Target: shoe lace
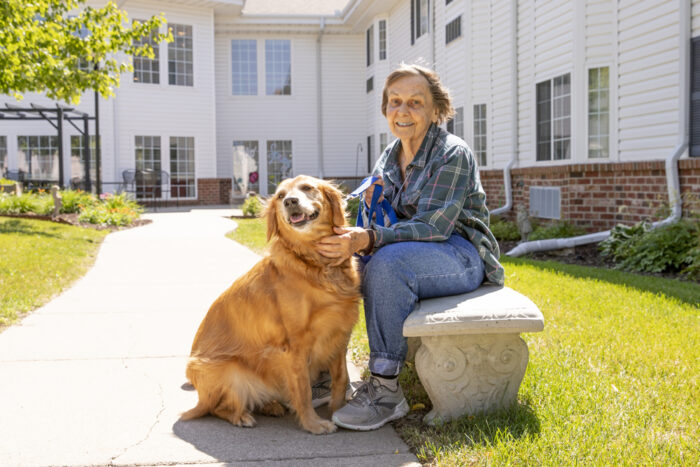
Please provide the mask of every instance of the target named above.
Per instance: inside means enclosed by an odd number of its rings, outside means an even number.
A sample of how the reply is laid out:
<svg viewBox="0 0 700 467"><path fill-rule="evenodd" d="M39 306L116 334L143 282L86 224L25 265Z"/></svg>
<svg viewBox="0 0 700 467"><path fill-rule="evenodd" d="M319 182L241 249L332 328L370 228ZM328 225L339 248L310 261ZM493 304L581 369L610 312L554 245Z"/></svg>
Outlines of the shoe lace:
<svg viewBox="0 0 700 467"><path fill-rule="evenodd" d="M349 402L349 404L360 406L367 405L374 406L377 390L380 384L375 378L370 377L369 381L363 382L361 386L354 391Z"/></svg>

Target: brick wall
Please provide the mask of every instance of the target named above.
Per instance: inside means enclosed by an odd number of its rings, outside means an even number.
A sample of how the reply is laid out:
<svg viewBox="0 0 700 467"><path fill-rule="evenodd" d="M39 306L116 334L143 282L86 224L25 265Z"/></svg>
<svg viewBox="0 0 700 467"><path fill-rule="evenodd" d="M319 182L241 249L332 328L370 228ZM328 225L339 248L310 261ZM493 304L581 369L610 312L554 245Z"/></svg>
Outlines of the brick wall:
<svg viewBox="0 0 700 467"><path fill-rule="evenodd" d="M232 182L230 178L202 178L197 179L198 195L199 204L206 205L229 204L232 188Z"/></svg>
<svg viewBox="0 0 700 467"><path fill-rule="evenodd" d="M632 224L644 219L660 219L668 216L668 199L664 161L651 162L582 164L514 169L511 173L513 196L513 208L508 216L513 216L518 203L529 207L529 186L549 186L561 188L561 218L583 227L590 231L596 231L608 229L619 223ZM679 162L679 171L684 215L688 215L691 211L698 212L697 198L700 194L700 159L684 159ZM481 170L481 180L487 195L487 206L492 210L505 205L505 193L502 170Z"/></svg>

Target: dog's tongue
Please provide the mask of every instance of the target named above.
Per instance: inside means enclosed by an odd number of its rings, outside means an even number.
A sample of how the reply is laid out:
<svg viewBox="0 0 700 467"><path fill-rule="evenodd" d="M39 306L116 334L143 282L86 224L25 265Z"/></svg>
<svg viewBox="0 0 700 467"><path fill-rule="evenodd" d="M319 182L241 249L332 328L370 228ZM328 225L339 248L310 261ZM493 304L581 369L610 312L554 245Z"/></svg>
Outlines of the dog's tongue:
<svg viewBox="0 0 700 467"><path fill-rule="evenodd" d="M304 220L305 216L303 213L300 213L296 214L292 214L290 217L290 219L292 223L296 223L300 222Z"/></svg>

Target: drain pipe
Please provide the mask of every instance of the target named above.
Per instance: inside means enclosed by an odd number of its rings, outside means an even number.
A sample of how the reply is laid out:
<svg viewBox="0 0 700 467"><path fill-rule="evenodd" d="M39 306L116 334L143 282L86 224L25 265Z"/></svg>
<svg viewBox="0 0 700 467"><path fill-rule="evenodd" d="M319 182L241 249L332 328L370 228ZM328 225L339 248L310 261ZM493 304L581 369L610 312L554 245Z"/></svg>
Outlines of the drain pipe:
<svg viewBox="0 0 700 467"><path fill-rule="evenodd" d="M316 45L317 87L317 136L318 158L318 178L323 179L324 177L324 156L323 145L324 141L323 134L323 121L322 117L323 105L322 93L323 89L322 84L322 38L325 28L325 17L321 17L320 21L319 30L316 40Z"/></svg>
<svg viewBox="0 0 700 467"><path fill-rule="evenodd" d="M519 108L518 103L519 93L518 70L518 0L511 0L511 27L512 35L511 76L512 90L511 119L512 123L511 132L511 137L512 153L511 158L503 170L503 175L505 191L505 205L491 211L491 215L498 215L512 210L512 190L511 171L518 159L518 136Z"/></svg>
<svg viewBox="0 0 700 467"><path fill-rule="evenodd" d="M690 22L689 1L679 0L680 21L679 68L680 79L679 108L679 118L680 142L665 162L666 177L668 189L669 203L671 210L670 216L663 220L653 223L650 227L655 228L669 225L680 220L682 213L682 201L680 197L680 186L678 168L678 160L688 147L689 138L688 131L688 109L690 94L690 82L688 65L690 48ZM551 239L527 242L522 243L506 253L509 257L517 257L528 253L566 248L603 241L610 236L610 230L569 238Z"/></svg>

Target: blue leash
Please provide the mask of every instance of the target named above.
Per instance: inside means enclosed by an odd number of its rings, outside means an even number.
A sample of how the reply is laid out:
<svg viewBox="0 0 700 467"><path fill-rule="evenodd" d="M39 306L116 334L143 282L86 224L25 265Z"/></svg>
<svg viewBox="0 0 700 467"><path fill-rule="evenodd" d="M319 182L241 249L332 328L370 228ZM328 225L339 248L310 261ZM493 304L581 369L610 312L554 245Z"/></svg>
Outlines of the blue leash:
<svg viewBox="0 0 700 467"><path fill-rule="evenodd" d="M382 185L377 185L374 189L368 212L368 223L371 224L374 217L375 224L379 226L385 226L385 216L387 216L391 224L398 222L396 214L390 203L384 198L380 204L379 199L382 195L383 189ZM364 179L358 188L348 195L348 198L354 198L365 192L375 181L379 180L380 177L376 176L374 177L368 177ZM365 227L362 213L365 208L365 203L361 201L356 220L356 226L361 227ZM361 260L366 264L371 258L370 254L365 256L360 256Z"/></svg>

